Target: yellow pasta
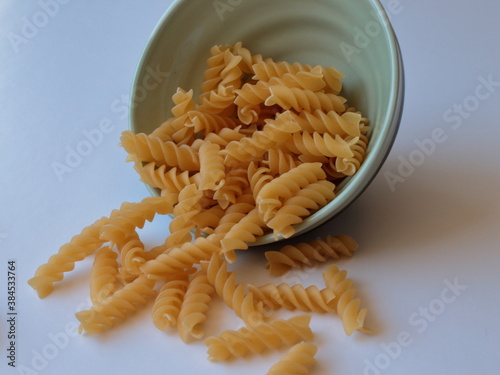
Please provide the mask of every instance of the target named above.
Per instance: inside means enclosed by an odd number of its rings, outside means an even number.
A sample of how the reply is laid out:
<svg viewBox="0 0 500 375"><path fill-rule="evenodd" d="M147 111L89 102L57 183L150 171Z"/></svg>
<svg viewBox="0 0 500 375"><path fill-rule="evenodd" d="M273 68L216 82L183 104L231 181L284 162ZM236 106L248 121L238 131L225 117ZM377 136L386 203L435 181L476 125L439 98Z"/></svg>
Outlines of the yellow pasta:
<svg viewBox="0 0 500 375"><path fill-rule="evenodd" d="M272 219L285 200L290 198L300 190L312 183L324 179L326 176L322 168L321 163L304 163L294 168L280 176L275 178L264 186L262 188L257 195L256 199L257 207L262 219L266 222Z"/></svg>
<svg viewBox="0 0 500 375"><path fill-rule="evenodd" d="M76 313L76 317L81 323L79 329L80 332L85 332L89 334L95 334L113 326L118 322L127 317L130 313L134 312L140 307L145 305L156 293L153 288L156 281L148 279L145 275L142 275L130 283L126 284L112 295L101 302L93 306L90 310L86 310Z"/></svg>
<svg viewBox="0 0 500 375"><path fill-rule="evenodd" d="M195 225L191 220L194 216L200 213L202 208L200 202L203 194L195 184L188 185L179 192L179 201L174 208L173 213L173 218L169 226L170 235L166 238L165 245L168 248L178 246L186 242L191 242L192 238L191 231L194 229Z"/></svg>
<svg viewBox="0 0 500 375"><path fill-rule="evenodd" d="M149 134L123 131L120 141L141 180L161 193L136 203L127 203L82 230L38 268L29 283L43 298L80 261L96 252L90 275L90 295L94 306L76 314L82 332L96 334L113 326L154 299L151 314L152 323L162 331L175 326L182 341L187 342L203 338L202 327L214 293L246 324L242 329L224 331L205 340L210 361L221 361L287 345L293 346L283 358L269 370L269 374L306 374L315 361L316 346L305 342L313 339L309 315L294 316L287 320L270 317L278 309L338 314L348 335L357 330L364 331L365 309L361 307L351 280L346 278L346 272L332 265L323 275L325 287L269 283L259 287L237 282L237 273L228 269L228 264L237 261L236 250L245 250L261 236L273 233L276 239L292 237L297 225L335 198L338 180L355 174L361 167L368 149L370 130L368 119L341 96L343 74L333 67L274 61L251 52L240 42L231 45L218 45L211 48L199 96L195 98L193 90L178 89L172 96L171 116ZM327 260L351 255L358 245L350 236L340 235L284 247L279 251L266 251L267 267L272 275L281 275L293 268L310 267ZM172 216L165 239L152 248L138 235L146 222L166 213Z"/></svg>
<svg viewBox="0 0 500 375"><path fill-rule="evenodd" d="M214 287L210 284L205 271L198 271L189 283L180 310L177 321L177 326L181 339L187 343L194 339L199 340L204 336L204 332L200 329L200 325L206 320L206 313L209 309L208 304L211 300L211 297L214 292Z"/></svg>
<svg viewBox="0 0 500 375"><path fill-rule="evenodd" d="M269 283L260 287L257 287L251 284L248 287L249 291L253 293L256 301L260 301L266 306L276 309L280 307L290 310L299 310L307 312L335 312L334 304L336 295L335 292L328 288L320 290L314 285L305 288L301 285L297 284L291 286L285 283L277 285L273 283Z"/></svg>
<svg viewBox="0 0 500 375"><path fill-rule="evenodd" d="M92 303L97 304L110 295L116 290L119 273L118 272L118 262L116 261L118 254L108 247L103 247L96 252L90 276L90 296Z"/></svg>
<svg viewBox="0 0 500 375"><path fill-rule="evenodd" d="M207 338L204 342L208 348L209 360L214 361L225 361L233 357L244 357L250 354L255 354L260 353L268 349L275 349L283 345L289 346L304 340L309 341L313 340L313 334L309 326L311 316L306 314L293 317L287 320L274 320L268 323L263 322L254 326L241 328L236 331L225 331L220 335Z"/></svg>
<svg viewBox="0 0 500 375"><path fill-rule="evenodd" d="M189 283L189 274L185 272L175 274L167 280L160 290L155 300L152 310L152 320L154 324L159 330L164 331L173 326L177 326L177 321L181 308L182 303Z"/></svg>
<svg viewBox="0 0 500 375"><path fill-rule="evenodd" d="M335 298L334 303L337 313L342 320L345 333L350 336L356 330L368 331L364 326L364 322L367 312L366 308L360 309L361 302L360 299L355 297L356 291L353 287L353 281L345 277L347 273L345 270L340 271L336 265L332 265L322 274L327 288L335 293Z"/></svg>
<svg viewBox="0 0 500 375"><path fill-rule="evenodd" d="M328 236L322 239L309 242L304 242L294 245L287 245L283 247L278 251L268 251L264 253L268 261L266 267L272 275L281 275L293 268L300 268L305 265L311 267L320 262L326 262L329 258L334 259L339 259L341 255L347 256L351 256L358 246L357 242L352 237L345 235L339 235L335 236Z"/></svg>
<svg viewBox="0 0 500 375"><path fill-rule="evenodd" d="M269 106L277 104L282 108L286 110L293 109L296 111L306 111L310 112L318 109L328 111L344 112L346 108L344 104L346 102L345 98L332 94L325 93L320 91L314 91L292 87L288 87L284 85L275 85L269 86L270 96L264 101L265 105Z"/></svg>
<svg viewBox="0 0 500 375"><path fill-rule="evenodd" d="M314 357L317 351L317 346L311 343L302 342L292 346L286 354L275 364L271 367L267 373L267 375L305 375L309 374L308 368L314 365L316 361Z"/></svg>
<svg viewBox="0 0 500 375"><path fill-rule="evenodd" d="M260 322L262 319L262 304L258 304L254 303L253 293L245 293L243 284L237 284L235 278L235 272L227 272L227 264L225 260L220 258L217 254L213 254L209 262L202 262L202 269L206 271L209 283L214 286L217 293L224 301L228 307L234 310L234 312L246 322Z"/></svg>
<svg viewBox="0 0 500 375"><path fill-rule="evenodd" d="M225 167L223 158L220 154L220 146L206 141L201 145L199 152L200 160L200 174L201 178L200 185L200 190L217 190L225 184Z"/></svg>

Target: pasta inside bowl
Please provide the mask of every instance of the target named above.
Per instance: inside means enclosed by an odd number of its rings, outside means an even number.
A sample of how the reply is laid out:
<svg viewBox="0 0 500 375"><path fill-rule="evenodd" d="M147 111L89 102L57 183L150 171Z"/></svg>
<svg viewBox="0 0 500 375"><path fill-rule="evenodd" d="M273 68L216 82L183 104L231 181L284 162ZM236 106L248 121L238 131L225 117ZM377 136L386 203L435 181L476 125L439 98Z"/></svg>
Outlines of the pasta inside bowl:
<svg viewBox="0 0 500 375"><path fill-rule="evenodd" d="M344 178L337 186L335 198L295 226L295 235L301 234L319 226L340 213L362 193L377 174L389 152L396 135L402 113L404 90L403 64L397 41L388 19L380 3L376 0L351 1L329 0L316 1L293 0L244 0L228 2L216 2L201 0L175 1L157 25L140 61L133 87L130 117L130 128L136 133L150 133L172 115L172 96L179 87L187 90L194 89L194 96L198 97L211 47L215 45L233 45L239 41L253 53L272 58L276 61L336 67L345 76L341 94L370 121L369 141L364 161L355 175ZM272 232L259 237L253 246L276 241ZM158 189L150 188L153 195L159 195Z"/></svg>

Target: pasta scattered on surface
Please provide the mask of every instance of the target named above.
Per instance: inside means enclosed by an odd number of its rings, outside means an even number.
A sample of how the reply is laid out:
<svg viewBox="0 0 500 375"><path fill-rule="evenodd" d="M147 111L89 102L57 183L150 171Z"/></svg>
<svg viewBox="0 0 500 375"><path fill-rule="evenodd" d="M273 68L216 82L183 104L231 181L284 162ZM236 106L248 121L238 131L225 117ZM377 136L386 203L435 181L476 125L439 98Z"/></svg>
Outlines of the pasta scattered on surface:
<svg viewBox="0 0 500 375"><path fill-rule="evenodd" d="M123 131L120 142L142 181L159 191L159 196L148 197L137 203L123 203L120 208L83 229L36 270L35 275L28 282L42 299L51 293L55 283L63 280L65 273L74 269L76 263L96 253L90 275L90 294L93 307L76 313L81 332L96 334L114 326L153 300L151 316L153 324L162 332L175 327L181 339L188 342L201 339L211 298L219 298L241 318L245 326L237 330L226 330L205 340L210 361L225 361L232 357L242 357L286 345L291 347L288 353L269 370L268 374L306 374L315 361L316 345L307 342L314 339L310 326L311 314L297 315L286 320L273 317L274 310L283 309L338 314L348 336L357 330L364 331L365 308L361 309L352 281L333 264L323 274L325 287L268 283L262 286L237 282L237 272L229 269L237 260L237 251L246 250L263 235L273 234L276 240L294 236L297 225L336 198L338 185L344 178L354 175L362 166L369 144L369 121L341 95L343 74L333 67L277 61L252 53L239 42L233 45L219 45L211 47L198 97L190 90L179 88L172 96L171 115L150 134ZM358 244L348 235L337 235L266 252L267 267L272 275L282 275L290 270L352 255ZM168 237L155 247L145 246L138 231L158 215L172 214Z"/></svg>

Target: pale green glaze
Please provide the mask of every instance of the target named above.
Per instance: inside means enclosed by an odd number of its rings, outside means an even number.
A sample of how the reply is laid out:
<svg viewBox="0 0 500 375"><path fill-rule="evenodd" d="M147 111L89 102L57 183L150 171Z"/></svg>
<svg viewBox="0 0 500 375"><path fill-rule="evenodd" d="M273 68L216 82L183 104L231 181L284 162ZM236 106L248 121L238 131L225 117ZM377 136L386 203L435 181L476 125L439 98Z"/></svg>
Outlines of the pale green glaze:
<svg viewBox="0 0 500 375"><path fill-rule="evenodd" d="M334 66L345 74L343 95L369 118L372 128L371 137L366 159L359 171L340 186L338 196L325 207L296 227L298 235L318 226L339 213L361 194L378 172L393 143L399 124L403 105L404 83L402 62L396 38L380 3L376 0L222 0L218 2L210 0L184 0L175 2L167 11L153 33L139 65L133 91L147 95L138 97L132 104L130 116L130 127L136 132L150 132L170 116L171 96L179 86L187 90L193 87L198 93L210 47L216 44L231 44L240 41L253 52L277 60ZM145 76L155 69L169 75L152 90L149 84L146 90L142 89ZM259 239L258 245L274 241L271 234ZM216 8L217 4L226 4L227 8Z"/></svg>

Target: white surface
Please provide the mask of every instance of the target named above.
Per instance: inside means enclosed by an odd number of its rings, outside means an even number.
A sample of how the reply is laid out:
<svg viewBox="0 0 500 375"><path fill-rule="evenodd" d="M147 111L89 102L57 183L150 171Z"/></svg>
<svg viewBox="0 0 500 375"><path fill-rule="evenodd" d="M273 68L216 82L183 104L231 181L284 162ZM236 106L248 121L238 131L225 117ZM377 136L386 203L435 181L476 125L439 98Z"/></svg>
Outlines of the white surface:
<svg viewBox="0 0 500 375"><path fill-rule="evenodd" d="M392 13L392 21L400 42L405 63L407 89L404 115L397 141L383 169L364 195L338 218L306 236L302 240L343 232L353 235L360 243L359 252L350 260L341 262L355 281L364 304L370 309L368 322L375 332L372 336L357 334L346 338L337 317L314 315L312 325L319 348L314 374L499 374L500 361L496 352L500 342L498 276L500 232L500 204L498 200L500 141L497 109L500 96L500 84L475 90L484 78L500 83L499 2L454 0L433 1L389 0L383 2ZM82 263L43 301L26 283L38 266L82 228L126 201L138 201L149 194L131 166L124 162L125 153L118 145L120 132L128 127L124 109L136 65L149 35L170 1L117 1L95 2L69 1L46 18L38 1L3 0L0 6L0 141L2 186L1 190L0 255L0 374L102 374L106 373L191 374L262 373L283 354L284 350L226 364L209 364L203 344L184 345L175 335L158 332L151 323L148 308L100 337L73 336L74 313L87 305L89 260ZM6 296L7 259L17 259L17 369L7 366L7 300ZM84 131L96 130L103 121L111 124L109 133L59 181L52 167L54 162L64 163L69 149L75 149L85 138ZM267 282L261 255L246 254L237 265L241 281ZM205 333L212 334L240 323L219 304L213 305ZM21 37L24 22L36 18L39 25L15 51L11 32ZM159 242L169 220L161 219L148 226L148 244ZM391 189L386 176L396 176L404 158L421 164L405 173ZM420 159L416 143L434 135L439 135L427 155ZM321 283L319 272L294 274L303 284ZM399 337L406 345L391 359L383 350ZM456 282L467 287L454 295L446 291L447 283ZM464 103L470 110L450 119L455 104ZM59 338L59 348L53 345L54 336ZM422 308L431 308L427 318ZM380 367L369 371L370 363Z"/></svg>

